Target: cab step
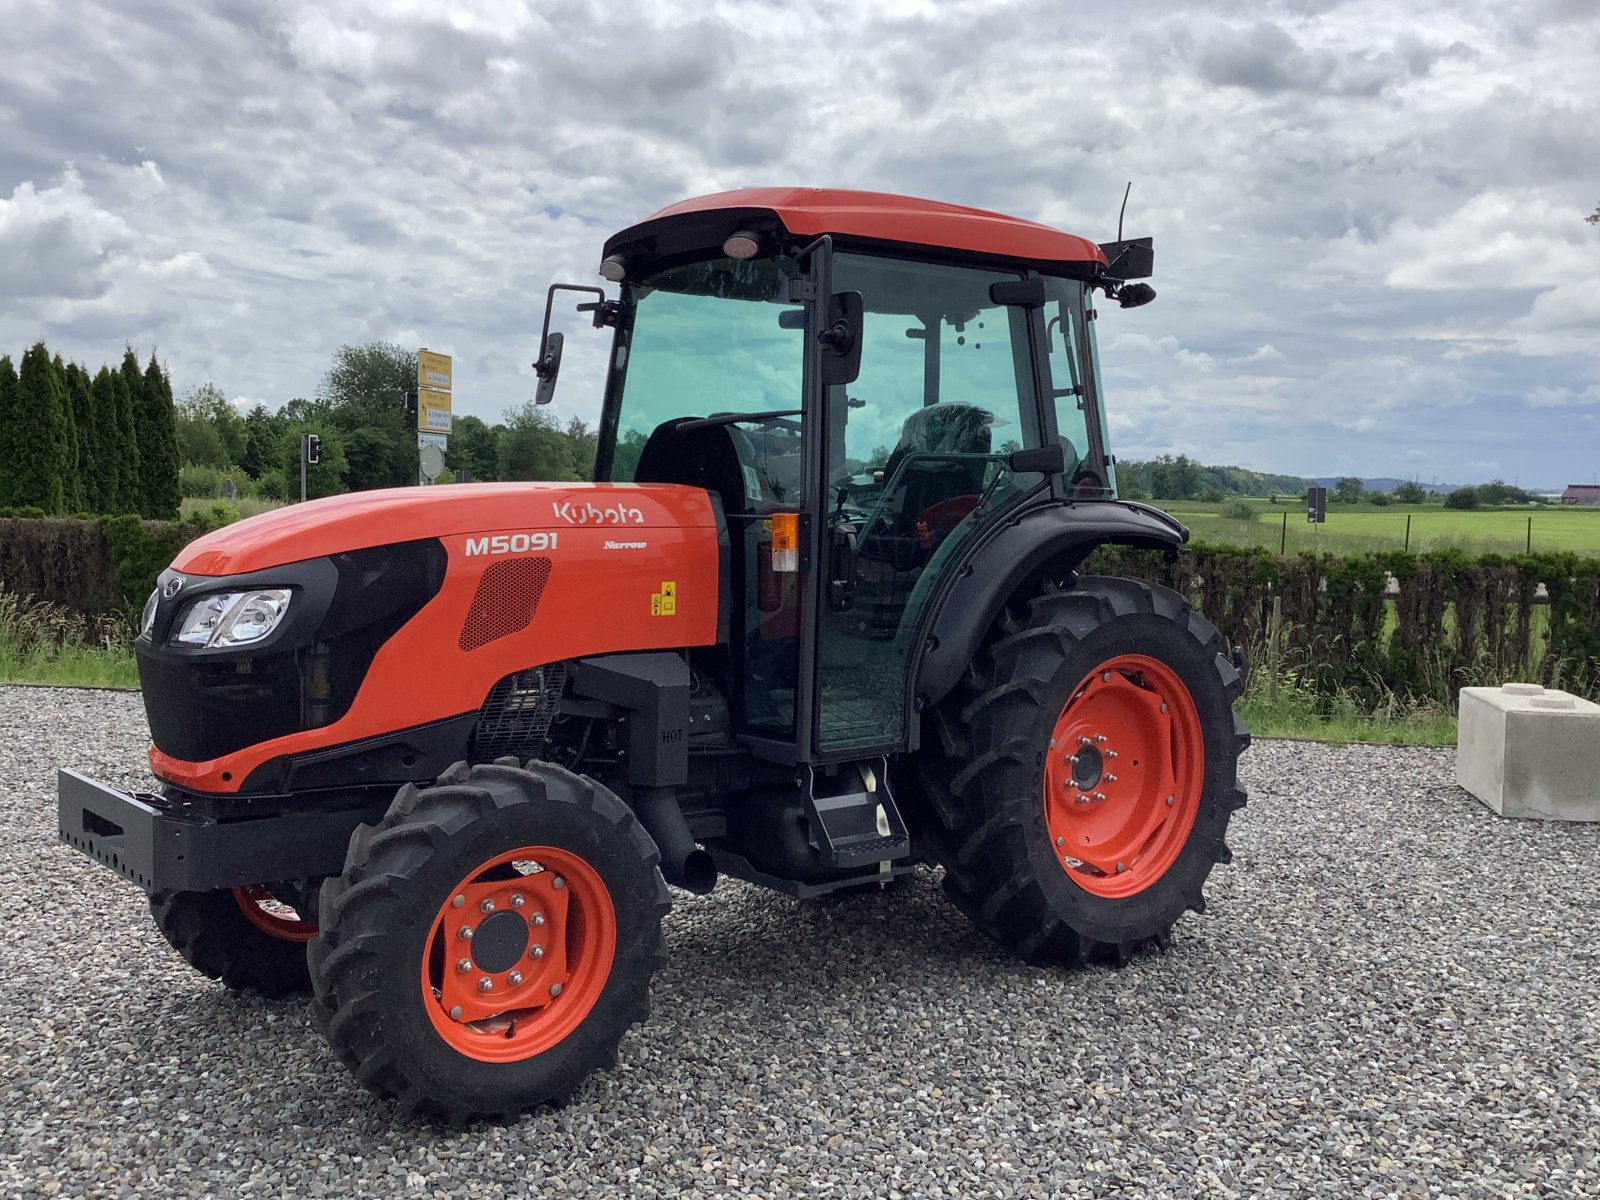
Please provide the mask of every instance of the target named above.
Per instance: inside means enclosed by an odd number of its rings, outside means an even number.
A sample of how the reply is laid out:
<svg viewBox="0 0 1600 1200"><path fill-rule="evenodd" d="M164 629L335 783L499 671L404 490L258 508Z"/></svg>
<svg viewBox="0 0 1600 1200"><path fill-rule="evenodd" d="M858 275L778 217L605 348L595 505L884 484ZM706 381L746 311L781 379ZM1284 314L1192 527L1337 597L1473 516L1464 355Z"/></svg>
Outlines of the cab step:
<svg viewBox="0 0 1600 1200"><path fill-rule="evenodd" d="M839 869L850 869L902 859L910 854L910 837L888 786L885 759L842 768L837 776L828 777L812 771L805 803L811 841L829 866Z"/></svg>

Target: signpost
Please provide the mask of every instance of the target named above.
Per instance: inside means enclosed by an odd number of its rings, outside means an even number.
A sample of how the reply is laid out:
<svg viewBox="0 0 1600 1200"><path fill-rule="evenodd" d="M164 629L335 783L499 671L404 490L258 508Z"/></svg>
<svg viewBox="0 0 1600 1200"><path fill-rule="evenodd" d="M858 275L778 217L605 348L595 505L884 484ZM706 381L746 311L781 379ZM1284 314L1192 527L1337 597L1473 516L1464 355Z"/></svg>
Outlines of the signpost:
<svg viewBox="0 0 1600 1200"><path fill-rule="evenodd" d="M451 357L424 349L418 351L418 371L416 397L419 461L419 484L427 484L443 472L443 455L448 445L448 436L452 431L452 394L453 370Z"/></svg>
<svg viewBox="0 0 1600 1200"><path fill-rule="evenodd" d="M1314 526L1313 533L1317 533L1321 524L1326 521L1327 491L1325 486L1313 485L1307 490L1307 520Z"/></svg>

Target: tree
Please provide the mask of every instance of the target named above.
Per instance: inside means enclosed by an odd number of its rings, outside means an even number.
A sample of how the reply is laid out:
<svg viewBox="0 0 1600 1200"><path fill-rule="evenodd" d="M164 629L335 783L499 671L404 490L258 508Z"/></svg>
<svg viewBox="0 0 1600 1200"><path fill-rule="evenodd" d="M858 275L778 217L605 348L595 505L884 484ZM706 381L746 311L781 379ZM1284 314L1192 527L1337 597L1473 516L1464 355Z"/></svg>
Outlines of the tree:
<svg viewBox="0 0 1600 1200"><path fill-rule="evenodd" d="M1478 489L1470 487L1456 489L1447 495L1444 502L1444 507L1453 510L1470 510L1477 509L1480 505Z"/></svg>
<svg viewBox="0 0 1600 1200"><path fill-rule="evenodd" d="M1364 492L1364 487L1361 479L1354 477L1341 477L1334 485L1334 499L1342 503L1353 504L1361 502Z"/></svg>
<svg viewBox="0 0 1600 1200"><path fill-rule="evenodd" d="M117 513L138 514L141 509L141 474L136 402L136 396L142 392L143 378L138 372L136 360L132 360L130 351L119 370L111 372L115 400L119 453L117 461ZM131 375L128 368L131 360L133 369Z"/></svg>
<svg viewBox="0 0 1600 1200"><path fill-rule="evenodd" d="M6 436L0 436L0 508L16 506L17 502L13 495L13 489L22 469L20 458L17 453L21 444L9 434L17 428L21 415L18 405L18 380L15 368L9 355L0 356L0 430L7 431Z"/></svg>
<svg viewBox="0 0 1600 1200"><path fill-rule="evenodd" d="M57 353L51 360L52 373L56 384L60 389L66 418L66 438L67 446L63 479L63 513L75 513L83 510L85 506L82 479L82 459L74 403L71 391L69 367Z"/></svg>
<svg viewBox="0 0 1600 1200"><path fill-rule="evenodd" d="M1369 491L1364 494L1364 502L1380 507L1388 506L1391 502L1391 498L1389 494L1381 491Z"/></svg>
<svg viewBox="0 0 1600 1200"><path fill-rule="evenodd" d="M1147 470L1150 491L1153 496L1161 499L1178 500L1194 499L1200 494L1202 483L1200 466L1181 453L1175 458L1169 455L1163 455L1149 464Z"/></svg>
<svg viewBox="0 0 1600 1200"><path fill-rule="evenodd" d="M592 478L598 443L598 430L589 428L582 419L574 417L569 420L565 433L570 445L574 467L579 478L586 480Z"/></svg>
<svg viewBox="0 0 1600 1200"><path fill-rule="evenodd" d="M417 383L417 354L394 343L375 342L339 347L319 389L318 400L331 423L344 432L349 462L345 480L351 490L410 485L416 482L417 464L414 421L406 409L403 395Z"/></svg>
<svg viewBox="0 0 1600 1200"><path fill-rule="evenodd" d="M446 464L450 473L465 470L470 480L479 482L492 481L498 478L496 455L497 432L478 417L470 415L460 415L454 418L454 426L446 454Z"/></svg>
<svg viewBox="0 0 1600 1200"><path fill-rule="evenodd" d="M121 484L126 448L118 421L117 391L112 372L103 364L89 385L92 435L95 459L95 492L93 510L98 513L109 514L121 512Z"/></svg>
<svg viewBox="0 0 1600 1200"><path fill-rule="evenodd" d="M239 464L245 452L246 434L245 421L226 397L213 383L208 382L187 392L176 406L175 416L181 461L225 467Z"/></svg>
<svg viewBox="0 0 1600 1200"><path fill-rule="evenodd" d="M1594 212L1584 219L1590 223L1600 224L1600 205L1597 205Z"/></svg>
<svg viewBox="0 0 1600 1200"><path fill-rule="evenodd" d="M284 421L270 412L264 405L258 403L244 419L244 447L237 464L254 480L275 469L277 450L284 428Z"/></svg>
<svg viewBox="0 0 1600 1200"><path fill-rule="evenodd" d="M67 472L71 469L70 457L68 399L44 343L38 342L24 354L18 379L16 410L20 418L6 439L14 443L12 461L16 467L11 492L12 505L19 507L37 507L50 514L60 514L65 510Z"/></svg>
<svg viewBox="0 0 1600 1200"><path fill-rule="evenodd" d="M1418 505L1425 503L1426 499L1426 493L1419 483L1412 481L1407 481L1401 483L1394 488L1391 494L1394 501L1401 504Z"/></svg>
<svg viewBox="0 0 1600 1200"><path fill-rule="evenodd" d="M497 453L497 472L502 480L531 480L576 481L578 477L573 464L571 443L554 417L529 400L519 407L508 410L506 424L498 440Z"/></svg>
<svg viewBox="0 0 1600 1200"><path fill-rule="evenodd" d="M347 465L342 434L331 422L290 422L281 433L277 456L287 500L299 500L302 434L314 434L321 439L318 463L307 466L307 499L313 499L342 493L348 490L344 481Z"/></svg>
<svg viewBox="0 0 1600 1200"><path fill-rule="evenodd" d="M140 454L140 478L141 512L147 519L170 520L178 518L180 502L178 446L175 413L169 381L153 353L144 373L136 416Z"/></svg>
<svg viewBox="0 0 1600 1200"><path fill-rule="evenodd" d="M76 437L77 460L75 467L77 486L77 508L98 514L106 512L103 494L103 470L94 418L91 382L88 372L77 363L67 365L65 378Z"/></svg>

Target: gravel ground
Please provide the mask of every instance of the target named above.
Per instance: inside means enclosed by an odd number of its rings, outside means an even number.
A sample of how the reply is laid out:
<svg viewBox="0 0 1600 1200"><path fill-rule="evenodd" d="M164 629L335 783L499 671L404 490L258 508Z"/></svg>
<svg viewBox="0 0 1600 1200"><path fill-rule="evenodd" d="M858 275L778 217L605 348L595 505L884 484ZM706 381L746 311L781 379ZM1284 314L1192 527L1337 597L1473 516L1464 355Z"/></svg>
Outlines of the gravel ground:
<svg viewBox="0 0 1600 1200"><path fill-rule="evenodd" d="M63 763L132 785L141 783L145 731L134 695L0 687L0 773L16 782L0 803L0 1195L271 1197L662 1194L681 1196L1600 1196L1600 964L1595 947L1600 828L1502 822L1452 785L1451 752L1262 743L1245 758L1252 803L1235 820L1235 863L1214 874L1208 913L1181 921L1173 949L1120 969L1034 970L1002 957L946 904L931 873L884 897L800 903L729 883L708 899L683 898L668 927L671 965L657 978L653 1021L624 1040L619 1069L593 1077L566 1109L453 1133L402 1121L353 1082L311 1029L303 1004L234 996L189 971L164 945L135 890L55 841L54 768Z"/></svg>

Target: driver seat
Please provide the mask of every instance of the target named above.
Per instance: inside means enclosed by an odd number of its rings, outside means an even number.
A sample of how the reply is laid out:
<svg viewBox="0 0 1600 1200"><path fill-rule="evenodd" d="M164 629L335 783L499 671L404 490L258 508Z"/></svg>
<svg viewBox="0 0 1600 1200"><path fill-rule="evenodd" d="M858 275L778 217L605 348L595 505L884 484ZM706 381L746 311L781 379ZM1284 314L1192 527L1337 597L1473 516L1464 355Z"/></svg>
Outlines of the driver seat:
<svg viewBox="0 0 1600 1200"><path fill-rule="evenodd" d="M681 417L664 422L653 430L642 449L634 475L634 483L673 483L702 488L719 497L724 513L731 515L749 513L754 499L747 492L744 463L754 457L741 452L748 450L748 442L742 432L728 425L702 426L686 430L679 427L699 418Z"/></svg>

